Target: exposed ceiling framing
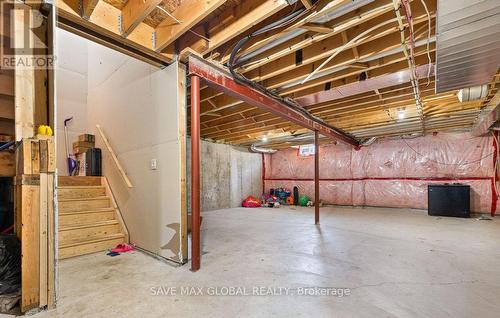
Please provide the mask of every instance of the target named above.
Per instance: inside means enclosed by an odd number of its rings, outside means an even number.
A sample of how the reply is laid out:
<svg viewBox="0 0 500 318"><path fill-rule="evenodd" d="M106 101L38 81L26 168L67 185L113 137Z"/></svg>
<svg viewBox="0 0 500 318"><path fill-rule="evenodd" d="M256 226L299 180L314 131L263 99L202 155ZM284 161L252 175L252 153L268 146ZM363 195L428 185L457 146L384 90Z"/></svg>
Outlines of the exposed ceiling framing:
<svg viewBox="0 0 500 318"><path fill-rule="evenodd" d="M131 47L135 55L156 65L167 64L188 48L214 63L227 63L233 46L243 37L304 7L309 9L289 26L254 37L241 52L243 63L238 70L248 78L254 80L286 97L301 98L334 88L339 89L360 81L408 70L408 60L405 55L392 0L337 0L331 1L237 0L56 0L61 9L59 16L73 24L73 30L78 25L85 27L79 33L102 33L120 45L122 52ZM456 95L457 91L449 91L435 94L435 75L418 77L418 83L423 113L416 107L414 91L410 82L400 83L325 102L304 106L313 114L360 139L375 137L421 134L424 126L426 132L470 129L488 102L500 89L500 72L489 81L489 95L482 100L460 103ZM201 87L201 134L203 138L234 144L247 145L257 142L265 135L269 138L305 133L306 129L270 113L208 87ZM414 43L414 65L418 66L436 63L436 0L424 0L428 13L420 0L409 1L412 13L413 37L408 34L409 22L403 17L405 44ZM311 79L303 83L304 79L329 58L335 54ZM272 146L285 147L292 145L293 141L284 141Z"/></svg>

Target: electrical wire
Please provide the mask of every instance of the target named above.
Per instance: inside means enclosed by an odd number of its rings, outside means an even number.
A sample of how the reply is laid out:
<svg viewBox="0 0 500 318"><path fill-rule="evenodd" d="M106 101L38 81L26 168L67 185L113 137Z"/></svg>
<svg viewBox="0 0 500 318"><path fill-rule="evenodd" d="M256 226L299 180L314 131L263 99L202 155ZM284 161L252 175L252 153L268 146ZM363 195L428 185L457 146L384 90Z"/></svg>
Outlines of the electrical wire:
<svg viewBox="0 0 500 318"><path fill-rule="evenodd" d="M421 157L426 158L430 161L441 165L454 166L463 166L473 164L481 161L495 154L495 152L492 152L476 160L470 162L460 163L447 163L428 158L424 155L419 152L411 146L407 142L403 137L402 141L403 140L407 147L411 149L414 152Z"/></svg>
<svg viewBox="0 0 500 318"><path fill-rule="evenodd" d="M340 53L346 49L346 48L354 43L355 43L362 37L387 24L393 23L393 22L397 21L396 17L395 19L387 20L361 33L334 51L334 53L329 57L318 67L305 78L300 84L304 84L306 82L310 79L317 73L329 62Z"/></svg>
<svg viewBox="0 0 500 318"><path fill-rule="evenodd" d="M281 96L275 91L270 90L264 86L247 78L235 70L239 65L238 61L239 59L238 53L247 42L254 37L267 32L288 26L289 25L315 9L314 6L309 9L302 8L285 17L251 33L238 41L231 52L227 65L235 81L243 85L249 86L274 99L278 100L286 105L290 108L300 113L309 119L315 122L327 127L340 135L351 138L349 134L332 126L320 118L312 114L297 103L293 99Z"/></svg>
<svg viewBox="0 0 500 318"><path fill-rule="evenodd" d="M431 16L426 4L424 0L420 0L426 12L428 20L428 32L426 48L427 50L428 63L429 65L433 62L432 61L430 53L430 48L431 28L432 28L431 21ZM431 69L429 66L427 74L427 88L430 84L430 79Z"/></svg>
<svg viewBox="0 0 500 318"><path fill-rule="evenodd" d="M403 52L407 60L410 71L410 80L414 94L415 103L419 114L423 131L425 132L425 127L423 106L420 95L420 91L416 69L414 55L412 55L411 43L414 43L413 36L413 23L409 6L408 0L401 0L405 9L405 14L410 30L410 53L408 53L408 44L406 41L404 33L405 29L400 11L399 12L400 6L398 0L393 0L394 13L395 13L398 22L401 39L401 43L403 50Z"/></svg>

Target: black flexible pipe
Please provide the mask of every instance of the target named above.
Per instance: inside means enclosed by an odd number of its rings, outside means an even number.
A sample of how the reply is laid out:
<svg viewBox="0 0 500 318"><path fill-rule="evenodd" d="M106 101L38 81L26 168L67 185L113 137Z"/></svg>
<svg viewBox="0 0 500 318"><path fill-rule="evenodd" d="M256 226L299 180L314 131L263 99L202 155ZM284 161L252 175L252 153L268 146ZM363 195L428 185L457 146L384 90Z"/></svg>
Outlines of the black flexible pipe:
<svg viewBox="0 0 500 318"><path fill-rule="evenodd" d="M321 124L342 135L350 137L350 135L329 124L320 118L315 116L298 104L291 98L284 98L277 93L254 81L250 80L235 70L235 68L239 66L237 54L246 43L253 37L275 29L283 27L296 20L304 14L308 13L311 10L302 8L286 17L260 29L255 31L254 32L239 40L231 52L228 63L228 67L235 81L236 81L243 85L249 86L256 89L266 95L278 100L294 110L299 112L311 120Z"/></svg>

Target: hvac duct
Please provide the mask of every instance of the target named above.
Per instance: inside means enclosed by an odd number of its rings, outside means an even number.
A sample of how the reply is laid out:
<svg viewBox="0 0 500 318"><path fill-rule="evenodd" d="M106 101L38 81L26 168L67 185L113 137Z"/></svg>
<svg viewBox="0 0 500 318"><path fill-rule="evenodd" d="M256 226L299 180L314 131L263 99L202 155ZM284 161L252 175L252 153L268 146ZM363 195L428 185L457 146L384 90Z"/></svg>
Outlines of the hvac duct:
<svg viewBox="0 0 500 318"><path fill-rule="evenodd" d="M437 5L437 18L436 77L436 89L437 93L480 85L490 81L500 66L500 55L498 51L500 47L500 1L496 0L438 0Z"/></svg>
<svg viewBox="0 0 500 318"><path fill-rule="evenodd" d="M482 99L486 97L488 93L488 86L489 85L485 84L484 85L478 86L462 89L459 90L457 96L460 102L467 102Z"/></svg>
<svg viewBox="0 0 500 318"><path fill-rule="evenodd" d="M253 144L249 147L249 151L253 153L259 153L268 154L272 154L277 152L278 151L273 149L267 148L265 148L259 147L254 144Z"/></svg>

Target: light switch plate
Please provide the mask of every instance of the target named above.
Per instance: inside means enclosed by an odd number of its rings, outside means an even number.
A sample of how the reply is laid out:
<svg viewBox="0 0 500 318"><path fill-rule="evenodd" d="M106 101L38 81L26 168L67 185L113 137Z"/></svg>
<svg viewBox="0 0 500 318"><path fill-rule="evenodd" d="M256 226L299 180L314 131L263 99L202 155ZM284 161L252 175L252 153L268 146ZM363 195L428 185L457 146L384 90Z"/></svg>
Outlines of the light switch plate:
<svg viewBox="0 0 500 318"><path fill-rule="evenodd" d="M151 159L150 164L150 169L153 170L157 170L158 168L158 164L157 159Z"/></svg>

